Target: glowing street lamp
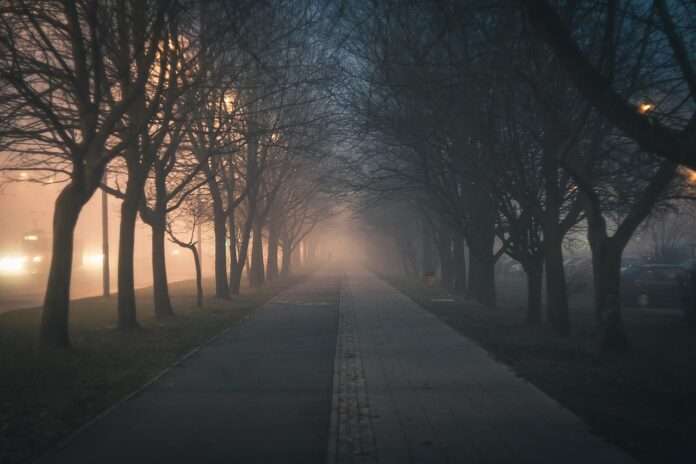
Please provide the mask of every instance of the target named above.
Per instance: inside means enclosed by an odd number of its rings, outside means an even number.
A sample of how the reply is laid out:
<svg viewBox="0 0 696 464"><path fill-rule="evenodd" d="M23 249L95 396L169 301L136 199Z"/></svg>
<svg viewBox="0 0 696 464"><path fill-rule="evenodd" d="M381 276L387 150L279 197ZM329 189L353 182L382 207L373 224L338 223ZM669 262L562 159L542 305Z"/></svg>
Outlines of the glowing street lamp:
<svg viewBox="0 0 696 464"><path fill-rule="evenodd" d="M696 170L693 170L689 168L683 167L681 169L682 174L690 184L696 184Z"/></svg>
<svg viewBox="0 0 696 464"><path fill-rule="evenodd" d="M649 113L655 109L655 104L651 102L646 100L639 103L637 108L639 113L645 115Z"/></svg>

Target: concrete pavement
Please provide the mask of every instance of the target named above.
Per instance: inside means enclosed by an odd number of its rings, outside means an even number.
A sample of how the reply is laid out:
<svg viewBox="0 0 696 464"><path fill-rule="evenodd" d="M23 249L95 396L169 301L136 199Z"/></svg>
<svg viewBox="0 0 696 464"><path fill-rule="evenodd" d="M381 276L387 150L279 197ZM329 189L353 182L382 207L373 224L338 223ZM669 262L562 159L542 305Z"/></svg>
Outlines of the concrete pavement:
<svg viewBox="0 0 696 464"><path fill-rule="evenodd" d="M614 447L592 435L580 420L542 392L493 359L482 349L373 275L364 272L352 274L343 280L340 309L339 337L352 342L335 364L351 375L340 375L350 386L335 386L337 425L332 434L333 463L632 463L632 459Z"/></svg>
<svg viewBox="0 0 696 464"><path fill-rule="evenodd" d="M625 463L634 462L622 452L593 436L579 419L504 366L493 360L486 352L373 275L365 272L352 272L346 276L319 276L281 295L179 365L134 398L127 401L77 435L65 448L45 456L41 463L186 463L190 462L281 463ZM340 291L340 305L333 304L330 295Z"/></svg>
<svg viewBox="0 0 696 464"><path fill-rule="evenodd" d="M328 437L333 364L337 321L335 298L339 282L337 278L329 276L315 278L278 296L248 319L202 348L131 400L125 402L74 437L65 448L44 457L40 463L150 464L161 463L310 463L324 462ZM334 304L329 303L333 292Z"/></svg>

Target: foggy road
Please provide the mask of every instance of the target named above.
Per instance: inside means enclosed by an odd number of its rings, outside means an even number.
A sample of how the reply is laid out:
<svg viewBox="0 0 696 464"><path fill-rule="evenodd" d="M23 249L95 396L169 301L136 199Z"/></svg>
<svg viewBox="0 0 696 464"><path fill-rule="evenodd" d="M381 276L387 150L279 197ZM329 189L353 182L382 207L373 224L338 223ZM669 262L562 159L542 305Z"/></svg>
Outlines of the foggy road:
<svg viewBox="0 0 696 464"><path fill-rule="evenodd" d="M0 314L11 311L16 310L35 308L41 306L43 302L45 290L45 283L32 283L32 285L13 285L12 283L4 285L0 289ZM94 282L90 282L86 285L82 285L77 289L71 291L71 300L75 300L85 298L97 296L101 295L101 282L96 282L96 278Z"/></svg>
<svg viewBox="0 0 696 464"><path fill-rule="evenodd" d="M63 449L45 456L40 463L97 462L103 463L196 462L332 463L479 462L512 463L628 463L633 461L617 449L594 437L579 419L492 358L487 353L373 275L362 272L315 276L309 281L278 296L244 322L210 342L142 391L78 433ZM340 291L340 304L329 303L324 294Z"/></svg>
<svg viewBox="0 0 696 464"><path fill-rule="evenodd" d="M42 278L42 282L31 282L28 286L27 284L19 285L7 284L0 287L0 314L7 312L16 310L29 309L40 307L43 303L45 291L45 283ZM86 298L102 296L102 284L99 276L90 276L90 278L85 278L78 280L78 284L71 291L71 300L76 300ZM136 290L151 287L151 282L146 282L135 286ZM116 283L112 283L112 294L116 294ZM170 280L171 284L190 279L182 279L180 280Z"/></svg>
<svg viewBox="0 0 696 464"><path fill-rule="evenodd" d="M35 308L42 305L44 297L44 291L37 289L30 292L24 292L8 291L0 294L0 314L11 311L18 310ZM72 292L71 296L71 300L93 297L101 295L101 289L97 287L90 289L83 289L80 291Z"/></svg>

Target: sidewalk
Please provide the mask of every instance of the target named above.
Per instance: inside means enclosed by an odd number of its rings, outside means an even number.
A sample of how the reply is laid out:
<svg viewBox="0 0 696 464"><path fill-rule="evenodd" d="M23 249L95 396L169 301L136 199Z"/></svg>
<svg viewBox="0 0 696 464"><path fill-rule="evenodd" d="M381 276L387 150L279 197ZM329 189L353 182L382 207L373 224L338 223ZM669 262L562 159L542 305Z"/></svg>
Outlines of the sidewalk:
<svg viewBox="0 0 696 464"><path fill-rule="evenodd" d="M160 463L324 463L328 436L337 315L337 305L328 303L327 295L338 291L339 279L331 276L311 278L308 282L279 295L249 318L188 358L134 398L120 405L75 436L64 449L48 455L38 462L45 463L153 464Z"/></svg>
<svg viewBox="0 0 696 464"><path fill-rule="evenodd" d="M307 282L278 296L248 319L205 346L133 398L121 404L76 435L65 447L42 458L41 463L250 463L515 463L629 463L634 462L620 451L590 434L584 424L553 400L488 356L486 352L371 274L354 272L341 280L334 276L313 277ZM340 307L330 301L341 286Z"/></svg>
<svg viewBox="0 0 696 464"><path fill-rule="evenodd" d="M334 389L334 415L330 446L330 462L343 463L613 463L634 462L622 452L590 434L582 422L543 393L494 360L483 350L371 274L357 272L344 279L339 314L339 343L336 360L338 384Z"/></svg>

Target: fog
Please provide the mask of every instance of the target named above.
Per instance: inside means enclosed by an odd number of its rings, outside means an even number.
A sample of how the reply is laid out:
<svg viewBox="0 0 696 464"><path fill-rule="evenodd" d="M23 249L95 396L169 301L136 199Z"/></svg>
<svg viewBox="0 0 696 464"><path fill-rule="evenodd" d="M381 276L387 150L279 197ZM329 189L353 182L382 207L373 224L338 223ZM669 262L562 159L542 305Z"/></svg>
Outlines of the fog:
<svg viewBox="0 0 696 464"><path fill-rule="evenodd" d="M0 188L0 271L0 312L25 307L35 307L42 303L51 256L51 237L53 213L56 199L64 184L39 184L25 180L16 182L8 182ZM73 257L74 265L71 283L71 298L81 298L103 294L102 195L93 195L82 211L75 230L75 241ZM135 286L139 288L152 285L151 240L152 235L149 227L140 220L136 224L134 269ZM112 292L117 285L118 247L120 211L122 200L109 196L107 200L108 207L109 267ZM195 272L190 252L168 241L166 245L169 282L194 278ZM204 227L202 251L203 275L208 276L212 271L212 254L209 231Z"/></svg>
<svg viewBox="0 0 696 464"><path fill-rule="evenodd" d="M402 0L53 0L2 0L0 20L0 462L57 462L534 462L694 462L696 320L696 2L669 0L574 1Z"/></svg>

